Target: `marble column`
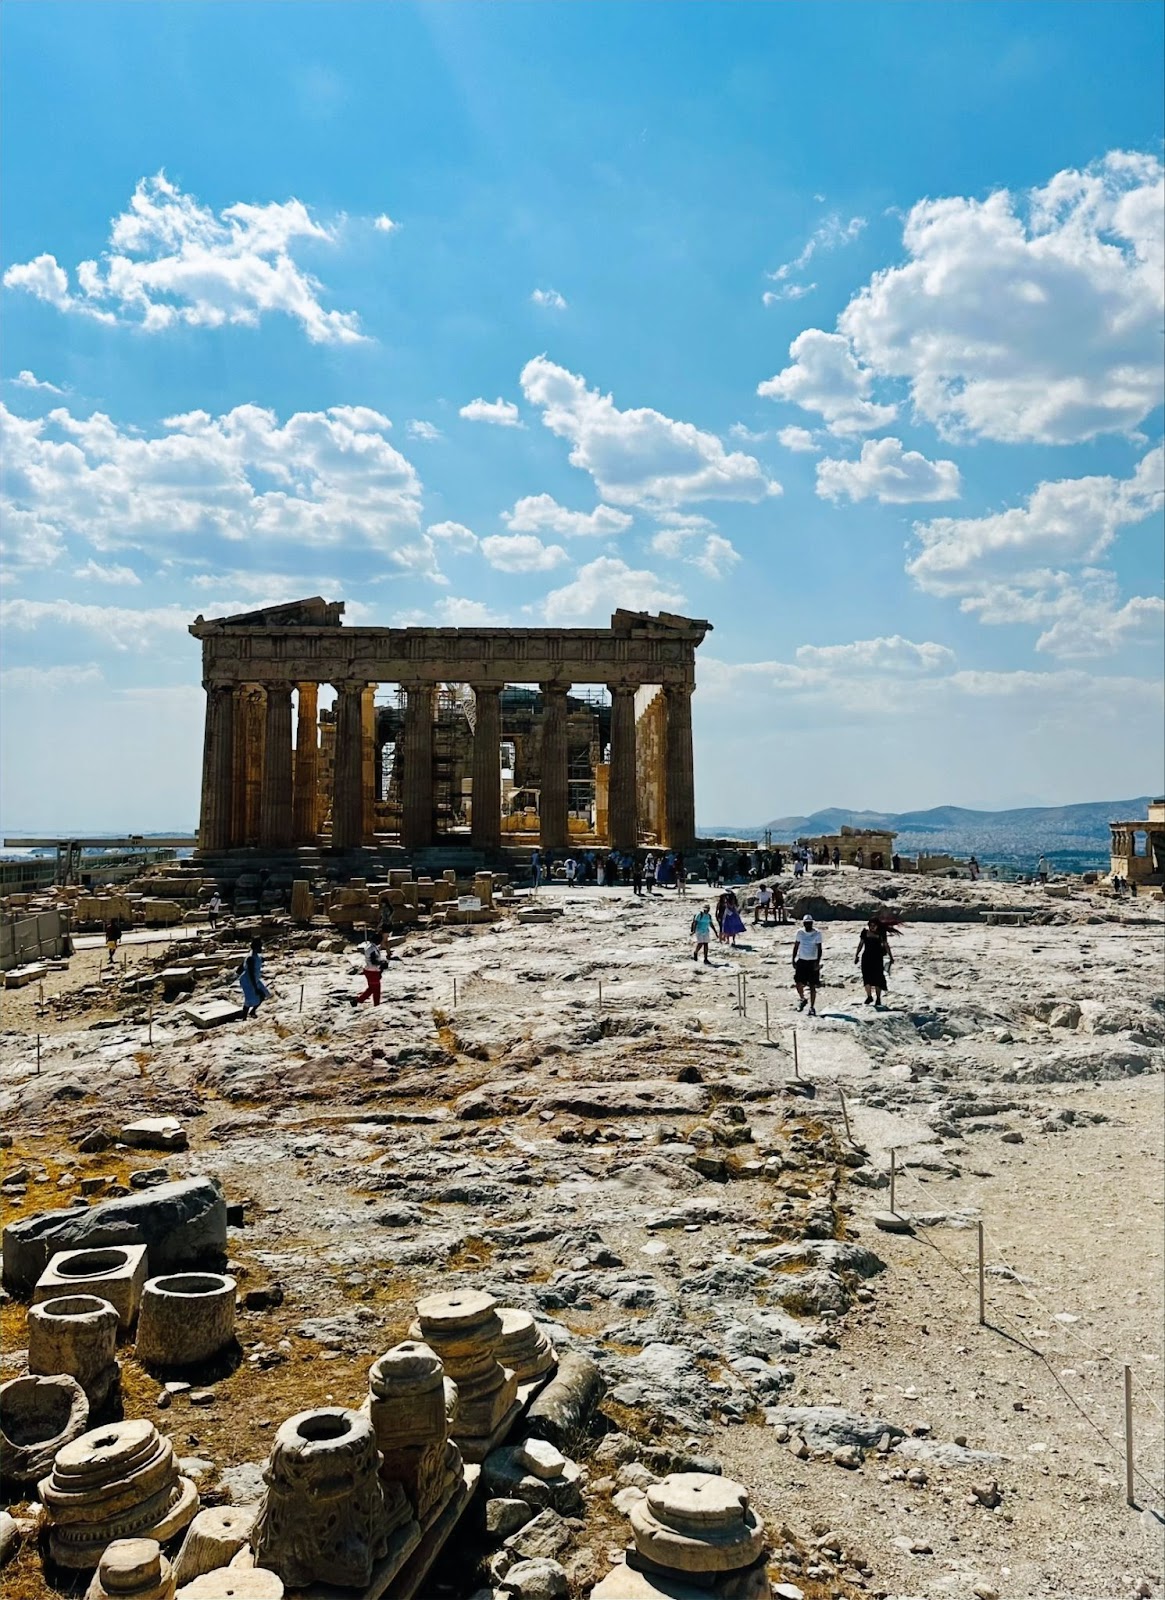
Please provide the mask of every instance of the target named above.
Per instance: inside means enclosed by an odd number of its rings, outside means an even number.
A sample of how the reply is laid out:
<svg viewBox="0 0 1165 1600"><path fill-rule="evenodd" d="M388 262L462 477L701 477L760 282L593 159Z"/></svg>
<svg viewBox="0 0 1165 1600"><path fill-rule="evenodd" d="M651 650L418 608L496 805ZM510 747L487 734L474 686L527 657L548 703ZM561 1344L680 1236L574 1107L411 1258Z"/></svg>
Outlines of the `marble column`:
<svg viewBox="0 0 1165 1600"><path fill-rule="evenodd" d="M362 698L365 686L362 682L343 681L337 684L336 719L331 844L334 850L350 850L361 846L363 839L362 710Z"/></svg>
<svg viewBox="0 0 1165 1600"><path fill-rule="evenodd" d="M318 686L313 681L298 684L298 709L294 766L293 801L293 840L300 844L315 844L319 823L318 789L319 779Z"/></svg>
<svg viewBox="0 0 1165 1600"><path fill-rule="evenodd" d="M259 842L262 847L278 850L290 849L292 839L292 729L291 682L267 685L264 741L260 799Z"/></svg>
<svg viewBox="0 0 1165 1600"><path fill-rule="evenodd" d="M665 841L670 849L687 850L693 846L696 837L691 700L693 686L688 684L666 684L664 688L666 717L665 732Z"/></svg>
<svg viewBox="0 0 1165 1600"><path fill-rule="evenodd" d="M540 684L543 701L540 756L541 780L539 808L540 842L543 850L564 848L569 842L568 803L567 694L569 685L557 682Z"/></svg>
<svg viewBox="0 0 1165 1600"><path fill-rule="evenodd" d="M433 842L433 745L434 687L426 684L410 684L406 687L406 704L402 744L403 750L402 844L409 849L425 848Z"/></svg>
<svg viewBox="0 0 1165 1600"><path fill-rule="evenodd" d="M204 737L202 790L198 846L205 852L226 850L231 843L233 774L234 710L234 690L232 685L207 685L206 715Z"/></svg>
<svg viewBox="0 0 1165 1600"><path fill-rule="evenodd" d="M473 685L476 707L472 760L472 799L471 842L478 849L495 849L501 845L501 730L500 685Z"/></svg>
<svg viewBox="0 0 1165 1600"><path fill-rule="evenodd" d="M620 683L608 685L612 700L609 792L609 844L613 849L632 851L638 846L635 693L634 686Z"/></svg>
<svg viewBox="0 0 1165 1600"><path fill-rule="evenodd" d="M256 685L240 685L235 689L232 761L233 770L231 838L235 846L248 846L258 844L265 727L264 690Z"/></svg>
<svg viewBox="0 0 1165 1600"><path fill-rule="evenodd" d="M362 838L364 843L370 845L374 843L376 811L376 730L375 685L367 685L363 692L361 700L362 801Z"/></svg>

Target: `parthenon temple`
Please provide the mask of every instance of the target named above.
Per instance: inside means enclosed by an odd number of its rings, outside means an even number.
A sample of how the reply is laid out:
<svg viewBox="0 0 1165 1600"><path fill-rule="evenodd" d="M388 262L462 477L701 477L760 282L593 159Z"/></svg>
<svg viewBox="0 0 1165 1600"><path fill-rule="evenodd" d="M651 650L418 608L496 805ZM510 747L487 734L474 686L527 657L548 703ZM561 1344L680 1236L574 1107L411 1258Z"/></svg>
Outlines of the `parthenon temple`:
<svg viewBox="0 0 1165 1600"><path fill-rule="evenodd" d="M390 839L412 850L461 839L482 851L522 842L556 850L583 844L629 850L645 843L688 849L695 839L691 704L695 651L712 625L682 616L615 611L608 629L388 628L342 626L343 603L314 598L218 619L197 618L189 630L202 643L206 705L199 843L205 853L254 847L271 852L312 845L344 851ZM334 686L334 707L320 710L320 685ZM391 685L387 704L376 696Z"/></svg>

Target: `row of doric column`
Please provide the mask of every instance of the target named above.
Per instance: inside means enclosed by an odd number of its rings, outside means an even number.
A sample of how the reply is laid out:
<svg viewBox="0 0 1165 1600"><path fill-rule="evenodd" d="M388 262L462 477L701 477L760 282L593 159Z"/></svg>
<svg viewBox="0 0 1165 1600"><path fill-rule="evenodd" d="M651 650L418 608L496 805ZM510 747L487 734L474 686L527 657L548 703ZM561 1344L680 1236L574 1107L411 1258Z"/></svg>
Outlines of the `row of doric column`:
<svg viewBox="0 0 1165 1600"><path fill-rule="evenodd" d="M287 682L259 686L210 684L207 689L200 838L202 850L216 851L251 843L276 851L315 842L320 828L319 798L318 684ZM374 684L347 680L337 683L331 831L332 848L347 850L372 841L376 776ZM420 849L434 842L433 738L436 686L406 683L402 757L402 844ZM691 685L665 685L664 837L671 847L686 848L695 840ZM472 761L472 844L478 848L497 848L501 842L501 684L472 685L476 706ZM633 850L638 841L635 685L608 684L612 700L607 840L614 849ZM545 849L560 849L568 844L567 697L570 683L542 683L540 841ZM298 718L293 745L292 689L298 691Z"/></svg>

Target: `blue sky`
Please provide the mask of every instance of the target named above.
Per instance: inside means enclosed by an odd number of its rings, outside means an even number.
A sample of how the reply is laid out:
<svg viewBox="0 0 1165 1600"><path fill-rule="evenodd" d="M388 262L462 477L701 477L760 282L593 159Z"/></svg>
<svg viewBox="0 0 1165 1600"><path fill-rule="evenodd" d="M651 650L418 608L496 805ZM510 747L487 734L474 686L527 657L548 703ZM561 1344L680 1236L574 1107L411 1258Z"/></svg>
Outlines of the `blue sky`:
<svg viewBox="0 0 1165 1600"><path fill-rule="evenodd" d="M189 618L324 591L361 623L604 624L615 605L682 610L711 619L696 702L698 812L703 822L746 822L817 806L1063 803L1162 786L1162 10L1152 5L153 5L14 3L5 9L0 224L4 341L3 824L10 828L187 827L196 821L202 695Z"/></svg>

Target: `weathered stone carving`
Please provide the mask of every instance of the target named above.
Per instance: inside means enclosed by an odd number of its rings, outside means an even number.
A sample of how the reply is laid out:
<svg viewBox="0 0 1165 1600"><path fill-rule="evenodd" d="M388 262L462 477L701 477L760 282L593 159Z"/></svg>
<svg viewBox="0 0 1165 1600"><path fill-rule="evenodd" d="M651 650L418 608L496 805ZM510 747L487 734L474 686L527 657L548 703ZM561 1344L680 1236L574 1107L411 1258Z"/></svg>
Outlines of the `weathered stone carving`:
<svg viewBox="0 0 1165 1600"><path fill-rule="evenodd" d="M462 1474L462 1458L456 1445L448 1437L450 1401L442 1363L429 1346L408 1340L395 1347L370 1367L367 1407L382 1457L380 1475L385 1484L400 1483L422 1524L455 1491Z"/></svg>
<svg viewBox="0 0 1165 1600"><path fill-rule="evenodd" d="M67 1374L76 1380L86 1393L91 1413L101 1410L120 1381L116 1349L119 1318L116 1308L106 1299L91 1294L62 1296L33 1305L28 1312L28 1361L31 1374Z"/></svg>
<svg viewBox="0 0 1165 1600"><path fill-rule="evenodd" d="M114 1306L122 1329L130 1329L137 1315L147 1270L147 1247L137 1244L62 1251L52 1256L33 1290L33 1304L78 1292L98 1295Z"/></svg>
<svg viewBox="0 0 1165 1600"><path fill-rule="evenodd" d="M187 1273L153 1278L146 1283L141 1300L136 1347L138 1359L148 1365L163 1367L185 1367L207 1360L234 1343L237 1284L233 1277L221 1274Z"/></svg>
<svg viewBox="0 0 1165 1600"><path fill-rule="evenodd" d="M58 1450L84 1433L89 1422L89 1405L81 1385L68 1375L18 1377L0 1385L0 1478L22 1487L35 1483L49 1469Z"/></svg>
<svg viewBox="0 0 1165 1600"><path fill-rule="evenodd" d="M49 1553L60 1566L82 1570L95 1567L108 1543L116 1539L151 1538L163 1543L184 1529L198 1509L198 1495L193 1483L179 1474L171 1443L148 1420L138 1419L91 1430L58 1450L51 1472L39 1484L39 1494L47 1512Z"/></svg>
<svg viewBox="0 0 1165 1600"><path fill-rule="evenodd" d="M86 1593L85 1600L160 1600L173 1600L176 1586L174 1569L156 1540L143 1538L114 1540L102 1554L96 1571Z"/></svg>
<svg viewBox="0 0 1165 1600"><path fill-rule="evenodd" d="M223 1506L203 1508L191 1521L174 1565L178 1586L188 1585L201 1575L211 1573L229 1565L238 1552L248 1546L253 1532L256 1512L252 1507Z"/></svg>
<svg viewBox="0 0 1165 1600"><path fill-rule="evenodd" d="M764 1552L764 1524L750 1507L747 1489L732 1480L704 1473L676 1473L649 1487L644 1497L631 1508L630 1519L634 1544L627 1554L628 1564L652 1573L683 1574L687 1580L707 1584L752 1567ZM762 1563L759 1568L758 1598L767 1595L768 1588ZM733 1592L743 1600L743 1593L737 1585Z"/></svg>
<svg viewBox="0 0 1165 1600"><path fill-rule="evenodd" d="M501 1308L499 1312L501 1323L501 1339L499 1349L499 1361L514 1372L519 1384L529 1383L551 1371L557 1363L557 1354L549 1339L540 1329L530 1313L516 1308Z"/></svg>
<svg viewBox="0 0 1165 1600"><path fill-rule="evenodd" d="M466 1461L479 1462L502 1440L518 1414L517 1381L512 1371L503 1368L497 1357L503 1331L495 1298L483 1292L468 1290L430 1296L417 1303L419 1336L436 1352L457 1387L457 1409L452 1434Z"/></svg>
<svg viewBox="0 0 1165 1600"><path fill-rule="evenodd" d="M298 1413L280 1426L264 1476L267 1488L256 1519L252 1542L256 1564L275 1571L287 1587L300 1587L318 1580L343 1587L366 1588L370 1582L374 1563L386 1554L390 1535L413 1520L411 1507L399 1483L385 1490L378 1475L379 1457L371 1421L361 1413L343 1408L322 1408Z"/></svg>
<svg viewBox="0 0 1165 1600"><path fill-rule="evenodd" d="M181 1590L185 1600L283 1600L284 1584L276 1573L260 1567L232 1567L228 1570L206 1573L193 1580Z"/></svg>

